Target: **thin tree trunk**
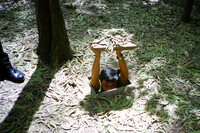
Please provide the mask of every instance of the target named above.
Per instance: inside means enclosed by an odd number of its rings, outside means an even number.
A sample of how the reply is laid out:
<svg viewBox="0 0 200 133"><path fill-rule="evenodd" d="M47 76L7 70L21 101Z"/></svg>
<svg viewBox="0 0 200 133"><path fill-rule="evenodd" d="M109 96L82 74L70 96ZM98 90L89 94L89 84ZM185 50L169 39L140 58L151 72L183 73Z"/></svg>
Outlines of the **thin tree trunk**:
<svg viewBox="0 0 200 133"><path fill-rule="evenodd" d="M185 22L189 22L190 20L190 16L194 2L194 0L186 0L183 13L181 20Z"/></svg>
<svg viewBox="0 0 200 133"><path fill-rule="evenodd" d="M51 66L55 66L60 64L67 60L71 60L73 57L73 52L71 49L67 33L65 26L65 24L61 9L59 2L59 0L36 0L36 5L35 3L36 10L37 22L39 37L39 43L37 51L38 53L39 58L47 65Z"/></svg>

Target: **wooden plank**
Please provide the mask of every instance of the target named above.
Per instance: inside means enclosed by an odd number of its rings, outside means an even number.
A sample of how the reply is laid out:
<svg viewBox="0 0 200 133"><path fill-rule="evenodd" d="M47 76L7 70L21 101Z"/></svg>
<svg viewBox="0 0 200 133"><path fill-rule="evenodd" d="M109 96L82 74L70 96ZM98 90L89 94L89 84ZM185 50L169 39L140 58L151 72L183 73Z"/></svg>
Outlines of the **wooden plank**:
<svg viewBox="0 0 200 133"><path fill-rule="evenodd" d="M118 94L131 94L133 90L135 87L136 86L132 84L128 84L130 85L124 86L117 88L107 91L99 93L96 94L94 90L91 90L91 95L96 95L96 97L109 97L107 98L112 97Z"/></svg>
<svg viewBox="0 0 200 133"><path fill-rule="evenodd" d="M138 46L132 43L129 44L125 45L120 45L114 46L114 49L112 50L132 50L136 48ZM105 51L109 49L108 48L107 45L91 45L90 49L91 48L93 50L101 51Z"/></svg>

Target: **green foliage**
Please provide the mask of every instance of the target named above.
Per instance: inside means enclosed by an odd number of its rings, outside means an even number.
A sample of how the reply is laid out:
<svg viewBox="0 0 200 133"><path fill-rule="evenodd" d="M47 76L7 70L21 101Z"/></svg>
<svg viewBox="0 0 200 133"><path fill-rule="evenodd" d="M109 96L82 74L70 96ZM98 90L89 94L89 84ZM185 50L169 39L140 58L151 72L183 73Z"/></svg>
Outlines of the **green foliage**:
<svg viewBox="0 0 200 133"><path fill-rule="evenodd" d="M86 110L90 112L90 115L98 115L102 114L109 113L109 111L116 110L122 110L131 107L133 103L134 97L133 95L116 95L112 97L107 98L109 97L94 95L89 95L85 97L84 101L81 102L82 107Z"/></svg>
<svg viewBox="0 0 200 133"><path fill-rule="evenodd" d="M199 120L196 116L194 110L196 109L190 104L192 103L186 103L184 102L179 104L179 108L178 108L177 112L183 119L183 127L188 129L192 131L198 130L199 128L198 129L199 125L198 124Z"/></svg>
<svg viewBox="0 0 200 133"><path fill-rule="evenodd" d="M163 97L162 95L153 95L151 99L147 102L146 106L146 110L148 111L152 114L154 114L158 116L162 119L165 119L166 120L170 118L170 116L169 116L167 111L163 108L165 105L162 105L160 101L164 98Z"/></svg>

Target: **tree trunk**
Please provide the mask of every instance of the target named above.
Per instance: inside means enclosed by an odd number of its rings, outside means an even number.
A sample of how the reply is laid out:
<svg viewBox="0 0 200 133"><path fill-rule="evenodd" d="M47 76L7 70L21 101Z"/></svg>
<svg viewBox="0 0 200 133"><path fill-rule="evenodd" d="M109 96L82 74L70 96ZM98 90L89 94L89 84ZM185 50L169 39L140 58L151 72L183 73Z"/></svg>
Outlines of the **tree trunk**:
<svg viewBox="0 0 200 133"><path fill-rule="evenodd" d="M194 0L186 0L183 13L181 20L185 22L189 22L190 20L190 16L194 2Z"/></svg>
<svg viewBox="0 0 200 133"><path fill-rule="evenodd" d="M68 37L66 27L65 29L65 24L63 16L60 5L59 0L35 0L35 4L37 21L38 30L39 38L39 43L37 51L37 53L39 57L42 61L45 64L49 66L56 66L62 63L67 60L71 60L73 57L73 52L71 49Z"/></svg>

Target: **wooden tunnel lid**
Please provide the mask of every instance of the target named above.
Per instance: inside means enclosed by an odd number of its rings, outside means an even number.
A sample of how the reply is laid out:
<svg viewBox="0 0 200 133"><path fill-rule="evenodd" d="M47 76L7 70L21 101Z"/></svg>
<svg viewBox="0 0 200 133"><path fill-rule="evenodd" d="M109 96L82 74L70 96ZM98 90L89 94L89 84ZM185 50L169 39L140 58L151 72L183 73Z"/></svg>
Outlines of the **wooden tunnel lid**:
<svg viewBox="0 0 200 133"><path fill-rule="evenodd" d="M101 31L100 32L98 38L97 38L90 43L90 47L93 51L93 49L101 51L106 51L106 50L110 51L117 50L131 50L135 48L136 48L136 44L134 42L134 34L129 34L123 29L105 29Z"/></svg>

